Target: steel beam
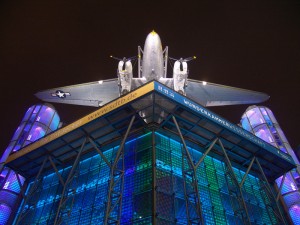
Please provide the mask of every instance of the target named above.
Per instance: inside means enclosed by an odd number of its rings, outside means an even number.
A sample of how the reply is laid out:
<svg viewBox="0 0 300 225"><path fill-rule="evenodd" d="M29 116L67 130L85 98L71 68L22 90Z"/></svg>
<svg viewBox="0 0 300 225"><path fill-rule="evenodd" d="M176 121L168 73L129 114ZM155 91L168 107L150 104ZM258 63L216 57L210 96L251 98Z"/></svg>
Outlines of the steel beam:
<svg viewBox="0 0 300 225"><path fill-rule="evenodd" d="M61 183L61 185L63 185L64 187L65 183L56 166L51 157L49 157L49 160L51 164L55 171L55 172L59 179Z"/></svg>
<svg viewBox="0 0 300 225"><path fill-rule="evenodd" d="M69 198L68 194L66 195L65 195L67 188L69 184L74 178L74 172L77 167L79 163L79 161L85 145L87 141L87 138L85 138L78 153L74 162L72 166L72 168L68 175L68 176L65 182L63 181L62 183L63 189L58 207L55 218L54 225L61 224L62 222L61 214L61 210L67 201L68 197ZM60 178L62 179L59 173L57 172ZM73 192L73 196L74 198L74 194Z"/></svg>
<svg viewBox="0 0 300 225"><path fill-rule="evenodd" d="M184 139L179 126L175 117L172 114L172 118L178 132L181 139L183 145L186 152L185 153L188 159L189 163L191 163L191 167L194 168L194 166L192 158L188 150Z"/></svg>
<svg viewBox="0 0 300 225"><path fill-rule="evenodd" d="M25 211L24 210L25 206L32 195L37 189L38 187L37 181L38 182L42 172L44 168L49 157L48 155L44 160L38 173L35 179L33 184L28 191L28 193L25 197L24 195L24 199L20 212L16 221L16 225L20 224L21 221L26 215L29 211L29 209Z"/></svg>
<svg viewBox="0 0 300 225"><path fill-rule="evenodd" d="M204 159L209 153L210 151L216 143L218 139L217 137L216 139L215 139L210 143L208 148L203 154L199 160L196 164L195 166L195 170L197 169Z"/></svg>
<svg viewBox="0 0 300 225"><path fill-rule="evenodd" d="M88 137L88 138L90 142L101 157L107 165L107 166L111 168L112 166L111 164L102 152L97 146L94 140L89 136Z"/></svg>
<svg viewBox="0 0 300 225"><path fill-rule="evenodd" d="M196 176L196 169L193 162L192 158L188 150L184 139L176 119L173 115L172 117L173 121L176 127L182 142L184 148L182 150L182 171L184 183L184 190L186 206L186 210L188 222L189 225L195 224L202 225L204 224L204 220L202 212L202 210L200 202L200 198L198 188L198 184ZM186 163L188 167L186 170ZM188 192L188 189L192 189L190 190Z"/></svg>
<svg viewBox="0 0 300 225"><path fill-rule="evenodd" d="M247 170L242 179L242 180L239 185L240 187L241 189L243 185L246 179L246 178L248 175L252 167L255 160L255 157L253 157L251 161L249 166L248 166Z"/></svg>
<svg viewBox="0 0 300 225"><path fill-rule="evenodd" d="M105 225L110 224L115 224L120 225L121 213L122 207L122 203L124 180L124 145L132 126L135 119L135 114L131 119L129 125L117 152L116 156L111 168L110 169L110 178L109 185L107 202L105 215L104 222ZM121 160L122 168L119 168L119 165L118 165ZM117 215L113 215L115 211Z"/></svg>
<svg viewBox="0 0 300 225"><path fill-rule="evenodd" d="M237 189L237 191L233 191L232 188L228 187L230 193L235 196L238 202L240 208L236 209L233 209L235 212L236 213L240 215L244 225L251 225L251 223L246 205L245 201L244 200L242 192L241 187L236 177L231 164L230 160L228 156L221 140L219 139L218 138L218 142L222 150L225 157L225 163L227 170L226 175L230 175L229 176L231 180L234 184Z"/></svg>
<svg viewBox="0 0 300 225"><path fill-rule="evenodd" d="M153 197L152 206L152 224L155 225L157 224L157 213L156 206L157 202L156 201L157 197L156 192L157 188L156 177L156 146L155 133L152 129L152 199Z"/></svg>
<svg viewBox="0 0 300 225"><path fill-rule="evenodd" d="M278 202L270 185L258 159L256 158L255 160L260 172L262 177L262 181L261 182L266 194L262 197L265 197L263 198L265 202L266 206L267 211L271 210L276 217L279 224L286 225L287 225L287 223L282 214L281 210L280 210ZM267 199L270 203L269 205L269 203L265 201L265 198L269 198Z"/></svg>

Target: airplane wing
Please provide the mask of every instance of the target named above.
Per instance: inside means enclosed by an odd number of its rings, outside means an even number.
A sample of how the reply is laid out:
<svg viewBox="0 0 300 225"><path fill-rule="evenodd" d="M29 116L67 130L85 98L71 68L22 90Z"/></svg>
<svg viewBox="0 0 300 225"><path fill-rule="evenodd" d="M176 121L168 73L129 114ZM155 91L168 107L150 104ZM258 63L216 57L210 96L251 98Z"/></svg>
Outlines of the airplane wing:
<svg viewBox="0 0 300 225"><path fill-rule="evenodd" d="M79 105L99 107L119 97L119 93L118 78L94 82L80 84L50 89L38 92L34 95L40 99L47 102L61 103ZM243 89L222 85L211 83L205 83L201 81L188 79L186 90L186 96L204 106L215 106L259 103L267 100L269 96L263 93ZM132 78L132 90L146 83L145 78ZM162 78L159 81L172 89L173 83L173 78Z"/></svg>
<svg viewBox="0 0 300 225"><path fill-rule="evenodd" d="M205 106L217 106L228 105L247 104L251 104L263 102L270 98L268 95L264 93L243 89L222 85L206 82L188 79L186 90L186 96Z"/></svg>
<svg viewBox="0 0 300 225"><path fill-rule="evenodd" d="M114 99L119 97L119 93L118 78L94 82L80 84L62 87L41 91L36 93L35 96L44 101L49 102L70 104L92 106L98 107L107 103Z"/></svg>

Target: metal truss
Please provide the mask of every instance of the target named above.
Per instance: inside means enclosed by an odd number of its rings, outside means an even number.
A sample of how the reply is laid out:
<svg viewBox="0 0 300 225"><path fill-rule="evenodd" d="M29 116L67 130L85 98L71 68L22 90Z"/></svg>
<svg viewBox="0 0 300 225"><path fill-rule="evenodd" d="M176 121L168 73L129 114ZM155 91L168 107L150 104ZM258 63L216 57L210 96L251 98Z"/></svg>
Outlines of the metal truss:
<svg viewBox="0 0 300 225"><path fill-rule="evenodd" d="M63 219L64 215L68 215L68 217L70 216L72 209L75 193L76 195L76 187L72 187L71 184L74 179L78 178L78 172L77 170L81 155L83 151L85 145L87 141L87 138L85 138L78 153L66 180L67 181L63 181L62 177L60 175L57 170L56 172L60 179L63 188L55 219L54 224L55 225L59 225L63 223ZM69 202L69 200L72 195L72 200L70 205L71 206L67 207L67 202ZM53 167L55 168L54 162L50 161Z"/></svg>
<svg viewBox="0 0 300 225"><path fill-rule="evenodd" d="M276 196L274 194L259 162L255 156L252 158L245 174L240 182L238 182L226 150L220 138L216 138L210 143L200 159L196 162L194 162L188 150L183 136L177 122L176 118L173 115L172 118L180 137L183 145L182 162L184 185L184 190L186 205L186 211L188 222L188 224L204 224L204 218L202 213L199 193L198 188L198 183L196 177L196 170L217 142L224 156L224 161L226 168L226 181L232 185L228 185L229 194L237 200L232 202L232 205L235 215L238 216L245 225L251 225L251 223L247 208L242 191L243 186L248 175L254 163L258 166L260 173L262 188L266 194L263 194L264 200L269 214L272 212L276 217L277 221L276 224L280 224L287 225L280 209L278 201L280 193ZM282 183L279 190L282 188Z"/></svg>
<svg viewBox="0 0 300 225"><path fill-rule="evenodd" d="M288 224L283 215L278 202L279 197L282 186L282 184L279 186L281 186L277 195L276 197L271 187L264 172L260 163L259 162L258 158L255 158L256 165L258 166L262 180L261 178L260 181L261 189L263 189L265 193L266 194L262 194L263 199L266 206L266 208L269 214L273 213L275 215L276 219L275 225L286 225Z"/></svg>
<svg viewBox="0 0 300 225"><path fill-rule="evenodd" d="M110 176L108 194L104 223L105 225L110 224L115 224L119 225L121 221L122 199L123 195L124 181L124 148L125 142L128 136L135 118L135 116L134 115L131 119L130 123L124 136L122 141L116 154L116 156L110 167Z"/></svg>
<svg viewBox="0 0 300 225"><path fill-rule="evenodd" d="M188 150L180 129L176 119L173 115L172 117L173 121L176 127L180 137L183 145L182 154L182 172L184 183L184 192L186 205L186 209L187 221L189 225L195 224L202 225L204 224L203 216L200 201L197 178L196 177L196 169L197 169L193 162L192 158Z"/></svg>
<svg viewBox="0 0 300 225"><path fill-rule="evenodd" d="M238 182L234 173L229 159L225 149L220 139L219 140L219 144L222 149L225 156L226 161L225 162L227 167L228 175L230 176L236 187L238 187L237 191L234 194L231 190L231 193L235 195L238 201L240 208L236 208L235 213L239 214L243 222L243 224L247 224L252 225L248 213L247 206L246 206L242 192L242 188L249 173L254 164L259 168L259 172L258 176L260 177L261 191L263 191L261 194L267 210L271 219L271 215L275 215L276 219L276 222L271 224L278 225L287 225L287 221L285 220L281 210L279 206L279 202L278 202L280 194L286 174L283 177L277 196L274 195L274 193L257 157L253 156L248 167L246 172L243 177L240 183Z"/></svg>
<svg viewBox="0 0 300 225"><path fill-rule="evenodd" d="M152 225L156 225L157 223L157 210L156 208L157 198L156 189L157 191L156 173L156 149L155 144L156 146L155 137L155 133L153 129L152 132L152 196L153 200L152 205Z"/></svg>
<svg viewBox="0 0 300 225"><path fill-rule="evenodd" d="M242 187L239 183L234 172L229 158L223 145L222 141L218 138L218 142L221 148L224 155L226 172L225 173L227 181L228 188L230 196L233 197L232 205L235 216L239 217L243 223L245 225L251 225L251 224L247 208L242 192ZM235 198L238 202L234 201ZM245 179L243 182L244 183Z"/></svg>
<svg viewBox="0 0 300 225"><path fill-rule="evenodd" d="M77 170L83 150L88 140L90 141L92 145L96 146L94 142L88 135L84 140L74 162L70 171L65 181L58 170L52 157L50 156L45 157L43 162L33 184L30 188L27 195L22 194L24 199L22 207L16 223L17 224L21 224L22 219L25 217L32 207L36 208L36 202L29 206L25 210L25 207L28 202L36 192L39 188L42 181L41 176L47 162L49 161L51 165L59 179L60 183L63 188L58 206L56 213L55 219L53 223L55 225L60 225L66 222L64 220L66 214L69 218L72 211L72 208L77 187L73 183L74 179L76 181L79 175ZM104 156L102 152L96 147L96 149L101 157L103 156L107 160Z"/></svg>
<svg viewBox="0 0 300 225"><path fill-rule="evenodd" d="M168 119L172 118L182 143L182 172L187 221L188 225L204 225L204 216L202 212L201 202L196 171L209 153L217 143L217 148L222 151L226 168L226 179L228 184L229 194L237 200L231 203L235 213L245 225L252 225L248 213L242 190L243 186L250 171L255 163L259 169L261 178L261 187L264 192L262 196L268 212L271 215L275 215L277 224L288 225L280 209L278 201L285 177L284 175L279 188L279 192L276 197L270 185L258 160L254 155L246 162L250 162L246 172L240 182L238 182L226 150L220 138L217 137L206 145L204 152L199 160L195 161L191 156L175 116L171 115ZM108 188L108 193L104 221L104 225L112 224L121 225L122 202L124 185L124 174L125 170L124 165L124 150L125 144L135 119L133 115L114 159L110 162L104 155L96 141L91 137L87 133L70 171L65 180L60 174L55 164L55 159L51 156L46 156L35 179L25 196L23 188L21 194L24 199L16 224L22 224L22 221L30 210L36 207L36 202L29 205L28 202L40 188L42 180L42 174L48 161L58 177L63 189L61 195L53 225L59 225L66 222L64 220L66 215L70 216L74 198L76 191L76 187L72 187L78 176L78 166L85 146L88 141L110 169L110 174ZM156 205L157 201L156 166L155 131L153 128L152 133L152 191L153 196L152 211L152 224L157 224L157 210ZM21 182L18 177L19 185Z"/></svg>
<svg viewBox="0 0 300 225"><path fill-rule="evenodd" d="M64 218L66 214L70 216L74 199L69 202L70 198L74 198L76 192L76 186L72 185L72 183L78 176L78 170L77 170L83 150L88 140L110 169L110 178L108 194L108 198L105 217L105 224L120 224L122 201L122 197L124 181L124 145L130 131L135 118L135 116L133 116L130 122L129 126L118 150L115 159L113 163L110 163L99 148L94 140L87 133L87 137L84 140L68 175L65 181L58 170L52 157L50 156L46 156L35 179L26 196L22 190L22 195L24 199L16 224L22 224L22 221L27 214L31 209L36 207L36 202L29 206L27 204L39 188L42 181L42 173L45 168L46 163L49 161L57 176L63 188L57 210L53 225L59 225L66 222ZM72 205L67 206L68 202Z"/></svg>
<svg viewBox="0 0 300 225"><path fill-rule="evenodd" d="M32 205L28 205L27 204L30 199L34 196L41 186L42 178L41 176L47 162L49 161L51 165L59 179L60 183L63 187L63 192L62 192L60 201L58 207L55 219L53 224L56 225L60 224L63 222L62 218L63 212L66 208L66 203L69 198L68 193L66 193L67 188L72 180L74 179L74 171L78 164L84 146L86 142L86 138L84 142L85 143L83 143L70 172L65 182L63 178L59 172L51 156L46 156L34 181L32 185L28 191L27 195L24 194L24 190L20 191L24 199L20 213L16 222L16 224L22 224L22 222L21 222L30 210L31 209L36 207L37 202L32 203ZM70 215L71 209L70 207L68 210L69 215ZM72 196L74 197L74 193L77 191L75 189ZM26 204L27 208L25 210ZM18 181L20 183L19 178Z"/></svg>
<svg viewBox="0 0 300 225"><path fill-rule="evenodd" d="M42 181L42 177L41 176L46 164L46 162L52 160L51 157L52 156L46 156L35 179L29 190L28 190L26 195L25 196L23 189L22 191L23 199L23 203L21 207L20 213L17 219L15 225L22 224L22 222L21 222L27 214L32 208L36 208L36 206L37 202L35 202L30 205L27 205L27 203L39 189L41 185L40 185ZM26 208L26 204L27 206Z"/></svg>
<svg viewBox="0 0 300 225"><path fill-rule="evenodd" d="M270 185L258 159L254 156L251 161L243 178L239 185L241 189L243 185L249 172L254 164L255 163L259 169L260 173L260 177L261 191L265 191L261 193L261 194L270 218L271 218L271 214L275 215L276 219L276 222L271 224L278 225L278 224L282 225L286 225L288 224L283 215L279 206L279 199L281 191L286 175L286 173L284 174L276 196L275 195Z"/></svg>

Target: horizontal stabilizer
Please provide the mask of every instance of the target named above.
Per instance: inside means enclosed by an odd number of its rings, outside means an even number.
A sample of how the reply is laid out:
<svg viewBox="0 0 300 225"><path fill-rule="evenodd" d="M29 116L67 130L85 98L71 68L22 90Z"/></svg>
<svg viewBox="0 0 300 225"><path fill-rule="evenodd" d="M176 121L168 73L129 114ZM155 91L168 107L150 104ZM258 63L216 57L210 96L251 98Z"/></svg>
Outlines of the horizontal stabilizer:
<svg viewBox="0 0 300 225"><path fill-rule="evenodd" d="M55 88L42 91L35 94L35 96L44 101L49 102L80 105L98 107L107 103L119 97L119 92L118 79L109 79L111 80L106 80L94 82L80 84L62 87Z"/></svg>
<svg viewBox="0 0 300 225"><path fill-rule="evenodd" d="M226 105L249 104L253 104L263 102L269 99L268 95L264 93L254 91L238 88L222 85L200 81L188 79L186 90L186 96L203 105L204 106L219 106Z"/></svg>

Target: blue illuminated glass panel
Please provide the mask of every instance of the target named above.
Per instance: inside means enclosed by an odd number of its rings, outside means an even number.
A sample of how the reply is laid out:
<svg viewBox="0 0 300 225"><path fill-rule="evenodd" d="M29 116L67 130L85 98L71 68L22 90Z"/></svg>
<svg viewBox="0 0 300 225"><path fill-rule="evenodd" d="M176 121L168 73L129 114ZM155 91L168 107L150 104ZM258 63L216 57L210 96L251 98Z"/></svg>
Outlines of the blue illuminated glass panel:
<svg viewBox="0 0 300 225"><path fill-rule="evenodd" d="M253 131L250 129L252 129L248 119L246 115L243 115L242 119L241 120L241 124L244 129L250 132Z"/></svg>
<svg viewBox="0 0 300 225"><path fill-rule="evenodd" d="M43 105L41 109L38 116L37 117L36 121L46 125L48 125L51 121L53 117L53 115L55 112L53 109L48 106Z"/></svg>
<svg viewBox="0 0 300 225"><path fill-rule="evenodd" d="M11 208L8 206L4 204L1 204L0 202L0 224L4 224L3 225L7 223L9 219L9 217L11 213Z"/></svg>
<svg viewBox="0 0 300 225"><path fill-rule="evenodd" d="M39 139L49 133L55 130L59 127L60 119L57 113L52 106L45 104L47 105L39 105L31 106L27 111L21 123L15 132L13 136L6 152L15 152L27 145Z"/></svg>
<svg viewBox="0 0 300 225"><path fill-rule="evenodd" d="M45 128L41 126L38 124L34 124L31 129L29 136L28 134L27 140L33 142L39 139L45 135L46 133L46 132Z"/></svg>
<svg viewBox="0 0 300 225"><path fill-rule="evenodd" d="M22 123L17 129L15 132L13 137L12 140L14 140L18 139L19 136L23 129L25 125L25 123Z"/></svg>
<svg viewBox="0 0 300 225"><path fill-rule="evenodd" d="M250 110L246 112L246 114L249 120L252 127L252 128L256 127L256 126L261 124L265 122L264 121L259 109L260 108L254 108L250 109Z"/></svg>
<svg viewBox="0 0 300 225"><path fill-rule="evenodd" d="M125 158L124 165L125 169L124 186L122 204L121 225L142 224L148 225L152 223L153 185L153 171L155 171L156 185L155 189L156 197L156 217L159 224L187 224L186 208L184 193L184 182L182 176L182 144L159 133L155 133L155 162L153 160L152 132L125 143ZM67 224L103 224L106 207L110 169L98 154L80 162L78 170L78 177L70 184L67 203L62 212L63 221ZM222 225L241 224L241 220L235 215L233 204L237 204L237 199L230 195L230 188L236 188L226 175L226 165L222 162L209 156L208 155L197 170L198 187L205 223ZM56 214L56 210L61 197L62 187L56 174L52 173L44 177L41 184L26 207L29 211L22 221L23 224L45 224L53 223ZM270 224L275 216L268 214L263 198L265 194L261 189L259 179L249 174L243 187L243 195L246 200L246 204L252 224ZM114 159L118 146L103 152L109 161ZM190 153L194 160L199 159L202 155L197 149L189 148ZM243 171L233 169L239 181L245 176ZM70 167L58 171L63 177L67 177ZM35 202L36 207L29 208ZM151 166L156 163L156 170Z"/></svg>
<svg viewBox="0 0 300 225"><path fill-rule="evenodd" d="M300 224L300 216L299 218L300 212L300 205L299 203L294 205L289 209L289 212L292 220L295 225L296 225Z"/></svg>
<svg viewBox="0 0 300 225"><path fill-rule="evenodd" d="M23 177L17 174L12 170L7 168L4 168L1 173L0 176L0 224L3 225L7 224L7 223L14 208L16 204L23 185L25 180Z"/></svg>
<svg viewBox="0 0 300 225"><path fill-rule="evenodd" d="M35 106L31 106L26 112L24 117L23 120L23 121L27 121L29 117L30 117L32 113L34 108L35 108Z"/></svg>
<svg viewBox="0 0 300 225"><path fill-rule="evenodd" d="M261 124L263 125L259 125L254 128L253 131L256 136L267 142L271 144L275 144L275 148L276 146L276 144L274 142L273 136L272 136L270 131L266 124Z"/></svg>
<svg viewBox="0 0 300 225"><path fill-rule="evenodd" d="M57 113L55 113L52 120L50 124L50 130L53 131L57 129L59 127L60 119Z"/></svg>

